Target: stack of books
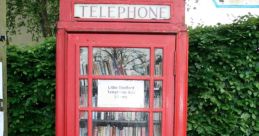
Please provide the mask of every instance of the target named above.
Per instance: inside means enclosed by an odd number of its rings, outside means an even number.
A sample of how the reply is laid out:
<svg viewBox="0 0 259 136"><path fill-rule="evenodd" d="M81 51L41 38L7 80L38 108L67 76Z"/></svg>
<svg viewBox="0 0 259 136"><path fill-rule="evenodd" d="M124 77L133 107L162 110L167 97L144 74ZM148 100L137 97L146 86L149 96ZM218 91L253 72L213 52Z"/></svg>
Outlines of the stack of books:
<svg viewBox="0 0 259 136"><path fill-rule="evenodd" d="M118 127L107 125L109 126L104 126L94 127L93 136L148 136L148 131L146 127L124 127L121 129Z"/></svg>

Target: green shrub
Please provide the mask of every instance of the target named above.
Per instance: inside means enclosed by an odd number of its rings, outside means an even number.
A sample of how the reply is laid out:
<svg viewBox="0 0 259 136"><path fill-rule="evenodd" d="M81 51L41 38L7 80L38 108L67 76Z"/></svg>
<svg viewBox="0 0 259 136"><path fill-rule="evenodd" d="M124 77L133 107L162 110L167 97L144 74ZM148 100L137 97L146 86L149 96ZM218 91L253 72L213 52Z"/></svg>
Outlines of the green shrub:
<svg viewBox="0 0 259 136"><path fill-rule="evenodd" d="M209 136L217 135L232 136L242 136L259 135L259 82L258 70L259 54L256 50L259 45L259 18L251 17L242 17L241 19L230 25L222 25L214 27L200 27L195 29L191 29L189 33L190 37L189 75L189 87L188 110L188 136Z"/></svg>
<svg viewBox="0 0 259 136"><path fill-rule="evenodd" d="M188 136L216 136L220 135L227 136L259 136L259 68L259 54L256 50L259 45L259 18L253 17L243 17L230 25L221 25L213 27L201 27L189 30L190 38L189 73L189 89L188 112ZM9 136L49 136L54 135L54 111L55 73L55 39L49 39L42 44L25 50L12 46L8 47L8 74Z"/></svg>
<svg viewBox="0 0 259 136"><path fill-rule="evenodd" d="M53 136L54 134L55 110L54 112L55 102L54 96L55 92L55 39L48 39L43 44L32 47L23 49L13 46L8 47L8 102L9 106L8 109L9 131L9 136Z"/></svg>

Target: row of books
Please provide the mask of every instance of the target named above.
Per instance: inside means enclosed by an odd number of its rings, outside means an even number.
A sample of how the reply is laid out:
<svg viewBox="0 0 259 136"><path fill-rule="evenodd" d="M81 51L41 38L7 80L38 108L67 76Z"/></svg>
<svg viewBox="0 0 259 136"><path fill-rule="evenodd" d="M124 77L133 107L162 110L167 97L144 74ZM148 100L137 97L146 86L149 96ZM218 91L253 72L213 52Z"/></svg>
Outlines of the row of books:
<svg viewBox="0 0 259 136"><path fill-rule="evenodd" d="M154 127L153 130L154 128L153 135L156 136L161 136L161 125L159 124L160 125L156 125L152 126Z"/></svg>
<svg viewBox="0 0 259 136"><path fill-rule="evenodd" d="M128 121L144 121L148 120L148 114L144 112L93 112L93 119L96 120L113 120L117 121L121 120Z"/></svg>
<svg viewBox="0 0 259 136"><path fill-rule="evenodd" d="M121 129L118 127L107 125L109 126L95 126L93 132L93 136L148 136L148 129L145 127L124 127Z"/></svg>
<svg viewBox="0 0 259 136"><path fill-rule="evenodd" d="M162 81L155 81L154 86L154 107L157 108L161 108L162 106Z"/></svg>
<svg viewBox="0 0 259 136"><path fill-rule="evenodd" d="M163 66L162 62L163 64L163 61L162 52L158 53L157 51L158 54L156 54L156 58L154 59L156 59L155 64L155 75L162 75Z"/></svg>
<svg viewBox="0 0 259 136"><path fill-rule="evenodd" d="M140 123L144 123L147 122L148 118L148 114L145 112L93 112L93 120L97 122L103 120L105 120L106 124L109 124L109 121L112 124L116 124L116 121L121 122L119 121L124 121L124 123L135 123L129 121L144 121ZM154 122L159 123L162 119L161 113L154 113L153 118L154 118ZM81 117L82 120L87 120L87 116L85 117ZM82 125L84 124L83 122Z"/></svg>
<svg viewBox="0 0 259 136"><path fill-rule="evenodd" d="M145 69L144 71L142 67L142 70L138 70L138 72L138 73L137 74L135 70L125 69L124 66L120 66L114 67L111 65L111 61L98 61L93 63L93 74L96 75L147 75L149 73L149 69L147 65L146 71ZM158 63L160 64L155 65L155 75L162 75L162 63ZM82 65L80 70L81 75L86 75L87 73L87 65ZM141 72L139 72L139 71L143 71Z"/></svg>
<svg viewBox="0 0 259 136"><path fill-rule="evenodd" d="M80 127L79 134L79 136L88 136L88 132L86 127Z"/></svg>
<svg viewBox="0 0 259 136"><path fill-rule="evenodd" d="M86 107L88 104L88 85L87 80L81 80L80 83L80 95L79 100L80 98L79 102L81 107Z"/></svg>
<svg viewBox="0 0 259 136"><path fill-rule="evenodd" d="M148 136L148 131L147 127L126 127L120 128L115 126L111 126L109 125L107 126L94 126L93 132L93 136ZM161 136L161 125L154 125L154 130L153 132L154 136ZM88 136L87 128L80 128L79 136Z"/></svg>
<svg viewBox="0 0 259 136"><path fill-rule="evenodd" d="M107 125L108 126L94 126L93 135L94 136L148 136L147 127L125 127L121 128L119 127ZM154 125L154 130L153 132L154 136L161 136L161 125ZM86 127L82 128L80 128L79 136L88 136L88 132Z"/></svg>
<svg viewBox="0 0 259 136"><path fill-rule="evenodd" d="M154 100L154 107L157 108L161 108L162 106L162 99L160 98L163 98L159 95L155 95Z"/></svg>
<svg viewBox="0 0 259 136"><path fill-rule="evenodd" d="M117 66L111 61L95 61L93 64L93 74L96 75L148 75L149 71L149 66L143 67L139 67L138 70L126 69L121 65ZM155 75L162 75L162 63L159 63L155 65Z"/></svg>
<svg viewBox="0 0 259 136"><path fill-rule="evenodd" d="M137 75L131 73L137 73L133 70L126 69L122 66L113 67L116 65L111 65L112 63L112 61L97 61L93 63L93 74L96 75ZM155 75L162 75L162 70L163 66L162 63L159 63L155 65ZM88 65L81 65L81 67L80 71L81 75L87 75ZM142 70L143 71L141 75L146 75L143 73L149 73L149 69L147 65L147 69L146 72Z"/></svg>
<svg viewBox="0 0 259 136"><path fill-rule="evenodd" d="M83 75L87 75L88 69L88 49L86 48L81 48L80 51L80 74Z"/></svg>
<svg viewBox="0 0 259 136"><path fill-rule="evenodd" d="M94 61L93 66L93 74L96 75L126 75L126 72L122 65L118 65L115 61L109 60L106 61Z"/></svg>
<svg viewBox="0 0 259 136"><path fill-rule="evenodd" d="M80 67L80 74L83 75L87 75L88 73L88 64L81 64Z"/></svg>
<svg viewBox="0 0 259 136"><path fill-rule="evenodd" d="M95 126L93 132L93 136L148 136L148 132L146 127L125 127L122 129L121 129L118 127L107 125L109 126ZM154 125L154 130L153 132L154 136L161 136L161 125ZM85 128L80 128L80 132L79 135L82 136L88 136L87 129Z"/></svg>
<svg viewBox="0 0 259 136"><path fill-rule="evenodd" d="M114 122L107 120L106 121L102 120L93 120L93 136L148 136L147 128L148 124L147 120L145 121L114 121ZM157 116L158 120L154 120L154 124L153 129L154 136L161 136L161 114L154 114L154 116ZM87 119L81 119L80 122L80 128L79 133L80 131L80 136L87 136L88 131L87 130Z"/></svg>
<svg viewBox="0 0 259 136"><path fill-rule="evenodd" d="M162 67L163 67L162 63L159 63L155 65L155 75L162 75Z"/></svg>

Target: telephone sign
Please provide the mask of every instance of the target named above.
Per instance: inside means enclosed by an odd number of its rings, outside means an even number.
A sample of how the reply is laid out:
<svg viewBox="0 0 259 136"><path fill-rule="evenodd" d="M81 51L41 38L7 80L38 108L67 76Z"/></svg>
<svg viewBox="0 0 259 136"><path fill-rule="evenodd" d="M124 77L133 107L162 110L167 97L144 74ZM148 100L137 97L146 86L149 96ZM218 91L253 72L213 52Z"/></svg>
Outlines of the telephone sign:
<svg viewBox="0 0 259 136"><path fill-rule="evenodd" d="M166 5L136 5L116 4L75 4L75 17L82 18L87 18L106 19L158 19L156 20L170 19L170 6Z"/></svg>

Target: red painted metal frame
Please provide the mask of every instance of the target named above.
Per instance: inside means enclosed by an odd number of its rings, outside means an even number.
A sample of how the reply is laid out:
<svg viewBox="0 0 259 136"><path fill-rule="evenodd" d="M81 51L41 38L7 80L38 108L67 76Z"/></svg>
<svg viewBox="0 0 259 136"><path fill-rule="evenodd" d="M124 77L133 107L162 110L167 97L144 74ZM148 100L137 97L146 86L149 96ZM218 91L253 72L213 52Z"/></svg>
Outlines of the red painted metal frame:
<svg viewBox="0 0 259 136"><path fill-rule="evenodd" d="M187 116L187 106L188 62L188 36L186 28L184 24L184 0L162 0L158 2L155 0L99 0L60 0L60 19L58 23L56 54L56 136L73 136L78 133L76 129L78 129L78 114L79 110L92 112L90 111L127 111L160 112L168 109L172 112L163 112L162 120L163 132L162 136L186 136ZM78 56L72 55L78 53L78 46L84 46L82 42L69 41L69 39L73 39L73 35L82 35L90 33L101 34L118 34L129 35L136 34L136 38L140 35L175 36L175 49L165 50L164 67L163 71L169 70L171 73L165 77L146 76L142 77L131 76L126 79L139 80L149 80L151 91L155 80L162 80L164 88L174 88L171 90L166 89L165 95L163 95L163 109L143 109L139 108L135 109L119 108L121 109L109 108L80 108L75 106L78 105L78 94L71 91L72 90L78 90L78 84L79 79L87 79L89 86L88 90L92 90L92 80L95 79L125 79L125 76L99 76L95 75L79 76L78 73L78 68L74 65L79 65ZM101 3L112 4L116 3L125 4L151 4L149 5L159 4L163 5L170 4L171 6L173 16L170 20L164 21L152 21L144 20L140 21L126 20L97 20L77 19L73 17L73 3ZM155 48L161 48L161 46L154 46L145 44L150 40L148 39L142 44L154 51ZM87 61L90 63L92 60L91 48L93 47L93 43L91 43L88 49L89 60ZM88 104L92 105L92 91L88 91L89 95ZM149 126L152 126L153 115L149 114L150 121ZM112 43L111 39L103 39L103 42ZM92 128L92 122L88 121L88 127ZM176 60L170 63L168 57L169 58L173 58ZM132 45L120 45L120 47L128 47ZM92 71L92 66L89 65L89 71ZM152 99L150 99L150 106L153 105ZM92 115L88 113L88 118L91 119ZM150 135L153 133L150 127ZM151 68L151 73L155 71ZM88 133L92 134L91 129ZM89 43L89 41L85 41L85 43ZM69 126L77 126L73 128ZM173 41L171 44L174 45Z"/></svg>
<svg viewBox="0 0 259 136"><path fill-rule="evenodd" d="M174 131L175 130L174 136L185 136L186 134L187 120L187 106L188 86L188 36L186 31L184 31L178 33L177 38L176 56L175 71L175 119Z"/></svg>
<svg viewBox="0 0 259 136"><path fill-rule="evenodd" d="M65 117L64 112L65 112L64 107L65 99L64 95L65 95L64 91L65 89L64 85L65 79L64 81L65 69L64 70L65 63L65 53L64 49L65 50L64 46L66 42L65 39L66 35L64 30L63 29L59 29L57 33L58 37L57 35L56 55L56 118L55 122L56 126L56 136L65 136L64 131L65 130L64 123L65 125L64 120Z"/></svg>

